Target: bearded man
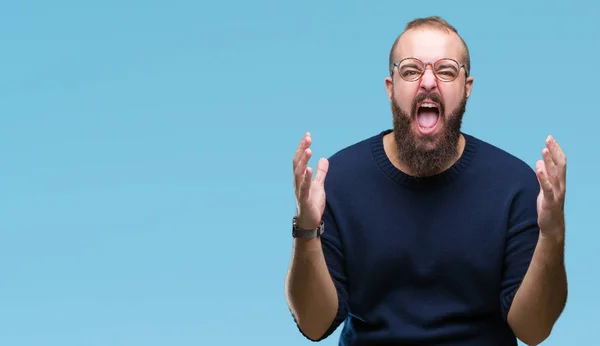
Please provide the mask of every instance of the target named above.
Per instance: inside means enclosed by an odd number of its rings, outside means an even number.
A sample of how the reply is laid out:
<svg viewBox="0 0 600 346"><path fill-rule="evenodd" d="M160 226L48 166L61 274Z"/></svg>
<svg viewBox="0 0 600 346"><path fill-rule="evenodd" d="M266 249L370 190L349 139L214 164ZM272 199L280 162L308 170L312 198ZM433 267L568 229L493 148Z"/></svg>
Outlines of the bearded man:
<svg viewBox="0 0 600 346"><path fill-rule="evenodd" d="M320 158L313 180L313 170L307 163L312 154L310 132L302 138L293 160L294 182L298 210L292 219L293 253L285 285L286 297L294 320L302 334L312 341L324 340L344 322L339 345L517 345L517 338L529 345L537 345L547 338L564 308L567 295L567 283L564 262L566 156L553 137L548 136L535 170L516 157L461 130L461 122L473 85L468 47L454 27L438 16L412 20L392 45L389 63L390 75L384 80L393 116L393 127L342 149L328 159Z"/></svg>

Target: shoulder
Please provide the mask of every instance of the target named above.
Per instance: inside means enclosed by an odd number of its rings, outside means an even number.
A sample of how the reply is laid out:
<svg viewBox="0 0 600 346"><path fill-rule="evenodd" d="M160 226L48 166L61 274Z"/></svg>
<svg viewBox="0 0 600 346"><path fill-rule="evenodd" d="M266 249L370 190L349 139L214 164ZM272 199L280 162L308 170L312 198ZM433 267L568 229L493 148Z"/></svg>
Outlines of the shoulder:
<svg viewBox="0 0 600 346"><path fill-rule="evenodd" d="M517 156L486 141L470 136L470 139L477 143L477 154L472 166L473 169L465 181L476 190L475 194L483 194L487 200L492 201L493 208L499 213L508 217L509 225L518 225L528 223L534 225L537 217L536 203L540 189L539 183L533 167L535 163L529 164Z"/></svg>
<svg viewBox="0 0 600 346"><path fill-rule="evenodd" d="M378 168L374 160L374 146L381 142L384 131L382 131L348 145L337 151L328 157L329 165L328 171L325 183L327 190L345 191L349 187L358 184L369 184L374 173L377 173Z"/></svg>
<svg viewBox="0 0 600 346"><path fill-rule="evenodd" d="M382 138L384 132L383 131L346 146L332 154L328 159L330 164L330 171L334 174L342 174L351 172L354 170L360 169L373 162L373 145L381 141L377 140Z"/></svg>
<svg viewBox="0 0 600 346"><path fill-rule="evenodd" d="M469 134L465 134L469 140L476 144L477 148L477 152L476 159L474 163L475 168L482 173L486 173L496 181L507 181L514 185L521 183L527 186L535 188L538 184L533 165L531 165L515 155L491 143Z"/></svg>
<svg viewBox="0 0 600 346"><path fill-rule="evenodd" d="M384 132L380 132L348 145L337 151L329 157L329 162L335 166L345 167L344 166L360 165L365 163L365 160L368 160L372 158L372 147L375 142L383 136Z"/></svg>

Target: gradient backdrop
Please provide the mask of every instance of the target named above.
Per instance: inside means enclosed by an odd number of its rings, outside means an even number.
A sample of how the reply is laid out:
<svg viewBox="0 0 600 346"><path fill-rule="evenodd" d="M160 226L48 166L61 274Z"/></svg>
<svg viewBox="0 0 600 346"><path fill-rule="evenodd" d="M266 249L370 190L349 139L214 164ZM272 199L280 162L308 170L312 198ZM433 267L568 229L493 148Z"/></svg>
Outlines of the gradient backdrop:
<svg viewBox="0 0 600 346"><path fill-rule="evenodd" d="M570 285L569 305L546 345L595 345L600 324L598 295L600 255L598 160L598 55L600 51L600 4L596 1L551 2L539 1L472 2L330 1L90 1L4 1L0 6L0 344L13 346L298 345L311 345L299 334L289 314L284 295L284 280L291 253L291 217L294 211L291 159L298 142L305 130L313 133L315 157L311 162L391 126L391 117L384 87L389 47L406 22L418 16L440 15L454 24L470 46L475 82L463 129L516 155L534 167L548 134L555 135L568 154L567 261ZM339 330L321 345L337 345Z"/></svg>

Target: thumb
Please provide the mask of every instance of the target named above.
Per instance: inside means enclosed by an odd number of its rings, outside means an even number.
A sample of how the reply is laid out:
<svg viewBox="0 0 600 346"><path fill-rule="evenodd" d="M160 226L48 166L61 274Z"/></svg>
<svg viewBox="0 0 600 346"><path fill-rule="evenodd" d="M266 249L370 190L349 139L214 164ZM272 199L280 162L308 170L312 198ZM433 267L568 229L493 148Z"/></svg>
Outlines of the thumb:
<svg viewBox="0 0 600 346"><path fill-rule="evenodd" d="M543 184L542 180L544 168L544 164L542 160L537 160L539 161L536 161L535 169L536 175L538 179L538 183L539 183L541 189L543 189Z"/></svg>
<svg viewBox="0 0 600 346"><path fill-rule="evenodd" d="M329 167L329 163L327 159L323 158L321 158L318 163L315 176L314 181L321 186L323 186Z"/></svg>
<svg viewBox="0 0 600 346"><path fill-rule="evenodd" d="M536 173L540 187L540 188L544 193L545 198L551 200L554 196L553 188L551 183L548 177L544 162L540 160L536 162Z"/></svg>

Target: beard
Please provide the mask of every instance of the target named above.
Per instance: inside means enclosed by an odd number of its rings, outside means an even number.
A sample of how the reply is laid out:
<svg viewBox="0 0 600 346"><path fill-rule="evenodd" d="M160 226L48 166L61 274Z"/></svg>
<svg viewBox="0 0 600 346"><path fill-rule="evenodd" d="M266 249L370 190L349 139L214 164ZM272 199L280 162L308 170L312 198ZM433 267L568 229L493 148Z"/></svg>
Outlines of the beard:
<svg viewBox="0 0 600 346"><path fill-rule="evenodd" d="M392 99L392 108L395 140L398 150L398 159L409 168L412 174L418 177L425 177L441 173L446 167L458 157L458 144L461 132L462 119L466 109L467 98L465 89L460 104L446 117L444 103L440 95L436 93L421 94L416 97L413 102L410 115L401 109L395 98ZM442 126L441 132L428 136L422 136L412 130L413 122L417 122L417 104L425 100L430 100L439 104L439 122L438 126Z"/></svg>

